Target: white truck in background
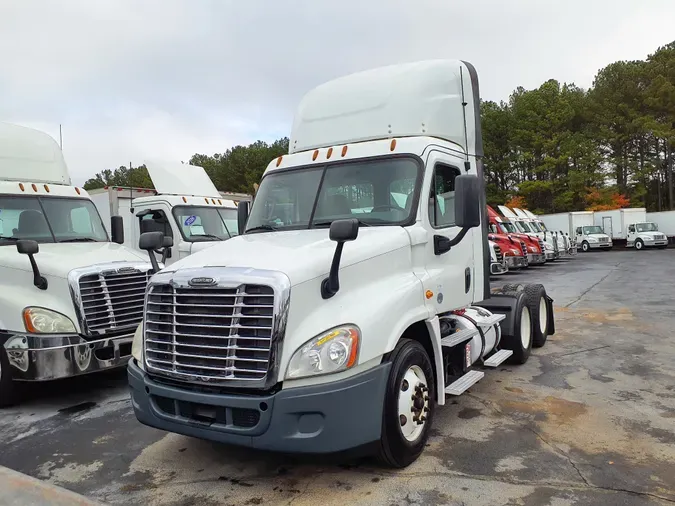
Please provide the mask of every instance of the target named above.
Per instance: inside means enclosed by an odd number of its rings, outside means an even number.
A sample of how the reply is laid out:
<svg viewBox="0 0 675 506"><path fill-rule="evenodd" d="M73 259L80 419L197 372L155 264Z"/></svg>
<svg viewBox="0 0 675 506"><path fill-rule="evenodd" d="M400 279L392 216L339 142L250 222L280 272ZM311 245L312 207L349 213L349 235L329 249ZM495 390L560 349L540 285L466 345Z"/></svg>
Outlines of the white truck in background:
<svg viewBox="0 0 675 506"><path fill-rule="evenodd" d="M7 406L21 399L17 382L40 382L125 366L131 356L132 338L142 319L145 292L151 269L147 256L124 246L123 229L120 217L112 217L110 237L94 204L85 190L72 184L60 147L49 135L36 130L0 122L0 406Z"/></svg>
<svg viewBox="0 0 675 506"><path fill-rule="evenodd" d="M529 224L530 228L536 232L538 236L543 238L545 240L550 239L554 246L554 248L559 257L571 256L572 252L568 245L566 238L554 230L548 230L542 221L534 214L527 210L523 210L514 207L513 210L523 221Z"/></svg>
<svg viewBox="0 0 675 506"><path fill-rule="evenodd" d="M614 241L626 241L628 238L628 228L630 224L647 222L647 214L645 208L625 208L606 211L595 211L593 215L594 219L593 225L601 227L602 231Z"/></svg>
<svg viewBox="0 0 675 506"><path fill-rule="evenodd" d="M662 211L660 212L650 212L646 213L646 221L654 223L657 225L659 231L665 234L669 240L669 242L673 242L675 239L675 211Z"/></svg>
<svg viewBox="0 0 675 506"><path fill-rule="evenodd" d="M156 251L164 264L168 265L195 252L212 246L218 242L238 235L236 206L233 200L223 198L202 167L185 164L162 161L146 161L145 164L155 189L129 188L112 186L89 192L105 222L112 215L122 216L124 224L125 245L138 251L140 233L152 231L161 231L163 235L172 239L173 246Z"/></svg>
<svg viewBox="0 0 675 506"><path fill-rule="evenodd" d="M637 250L641 250L645 248L652 247L663 249L667 248L668 244L668 238L664 233L659 231L658 225L652 222L640 222L636 223L632 223L628 225L627 234L626 247L633 247Z"/></svg>
<svg viewBox="0 0 675 506"><path fill-rule="evenodd" d="M518 365L527 362L533 346L542 346L554 331L553 304L542 285L517 285L500 294L491 290L478 78L472 64L454 60L436 60L384 67L347 76L316 87L302 99L292 126L289 153L269 162L250 210L247 201L238 204L240 235L184 258L154 275L148 287L143 322L136 332L128 374L134 412L140 422L163 430L226 443L285 452L327 453L367 446L388 466L405 467L417 459L426 446L437 410L449 396L460 395L507 359ZM162 245L163 235L158 231L141 234L140 246L150 252ZM406 194L405 203L393 194Z"/></svg>
<svg viewBox="0 0 675 506"><path fill-rule="evenodd" d="M528 210L522 210L532 221L536 223L541 231L550 233L554 233L558 244L558 248L562 255L572 256L577 253L577 248L576 243L570 234L565 232L564 230L552 229L549 230L546 225L542 220L540 216L536 215Z"/></svg>

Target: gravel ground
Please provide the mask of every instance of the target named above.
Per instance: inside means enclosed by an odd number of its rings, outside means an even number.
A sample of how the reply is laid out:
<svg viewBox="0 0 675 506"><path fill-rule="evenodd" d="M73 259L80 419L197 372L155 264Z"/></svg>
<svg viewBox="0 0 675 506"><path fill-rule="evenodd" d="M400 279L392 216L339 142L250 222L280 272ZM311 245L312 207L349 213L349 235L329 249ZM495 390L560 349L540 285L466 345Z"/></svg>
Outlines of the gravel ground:
<svg viewBox="0 0 675 506"><path fill-rule="evenodd" d="M555 300L558 332L522 366L507 366L491 372L467 393L438 410L428 449L416 463L402 471L386 471L367 459L346 460L280 455L225 446L151 429L137 422L130 406L124 372L57 382L30 389L23 405L0 411L0 464L111 504L168 505L240 505L285 504L321 506L352 504L367 505L455 504L478 505L634 505L675 503L675 343L672 337L675 251L617 251L580 254L578 258L495 278L494 286L507 282L542 282Z"/></svg>

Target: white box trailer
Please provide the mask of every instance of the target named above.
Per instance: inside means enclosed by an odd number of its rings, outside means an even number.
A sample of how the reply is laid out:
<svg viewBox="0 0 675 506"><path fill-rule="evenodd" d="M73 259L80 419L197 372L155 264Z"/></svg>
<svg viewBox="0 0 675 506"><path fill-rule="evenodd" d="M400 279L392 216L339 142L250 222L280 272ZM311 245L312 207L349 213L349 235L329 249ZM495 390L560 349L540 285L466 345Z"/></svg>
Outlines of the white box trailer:
<svg viewBox="0 0 675 506"><path fill-rule="evenodd" d="M663 233L668 237L670 242L675 242L675 211L665 211L661 212L646 212L647 220L645 221L654 223L658 226L658 230Z"/></svg>
<svg viewBox="0 0 675 506"><path fill-rule="evenodd" d="M545 214L539 216L542 222L544 223L548 230L552 231L565 232L571 235L572 233L569 222L569 213L565 213Z"/></svg>
<svg viewBox="0 0 675 506"><path fill-rule="evenodd" d="M607 211L596 211L594 214L594 224L601 227L605 234L609 235L614 240L626 240L628 228L629 224L647 222L646 208L626 208Z"/></svg>

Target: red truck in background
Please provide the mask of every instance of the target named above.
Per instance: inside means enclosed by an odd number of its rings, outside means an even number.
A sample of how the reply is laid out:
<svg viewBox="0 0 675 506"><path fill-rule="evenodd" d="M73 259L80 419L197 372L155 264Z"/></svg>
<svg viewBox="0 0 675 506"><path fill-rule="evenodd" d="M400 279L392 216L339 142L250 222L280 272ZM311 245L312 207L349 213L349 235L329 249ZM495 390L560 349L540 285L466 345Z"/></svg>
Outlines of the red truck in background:
<svg viewBox="0 0 675 506"><path fill-rule="evenodd" d="M529 267L525 243L511 240L508 235L500 233L489 233L488 239L497 245L503 255L504 263L509 270L524 268Z"/></svg>
<svg viewBox="0 0 675 506"><path fill-rule="evenodd" d="M509 219L499 215L493 208L487 205L490 232L495 235L500 235L508 240L512 246L520 248L525 256L528 265L542 265L546 263L546 259L543 241L535 237L525 234L518 233L514 225L510 223ZM500 243L497 244L504 250L504 246Z"/></svg>

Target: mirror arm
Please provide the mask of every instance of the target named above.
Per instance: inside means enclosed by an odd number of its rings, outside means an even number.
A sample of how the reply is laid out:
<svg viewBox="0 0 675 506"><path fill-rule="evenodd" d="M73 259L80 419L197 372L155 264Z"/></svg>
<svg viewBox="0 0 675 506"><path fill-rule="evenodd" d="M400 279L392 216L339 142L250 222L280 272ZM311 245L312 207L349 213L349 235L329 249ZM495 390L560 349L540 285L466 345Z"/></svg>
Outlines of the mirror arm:
<svg viewBox="0 0 675 506"><path fill-rule="evenodd" d="M34 279L33 283L38 289L42 290L46 290L48 287L48 282L46 278L40 274L40 272L33 254L27 254L34 274Z"/></svg>
<svg viewBox="0 0 675 506"><path fill-rule="evenodd" d="M461 242L470 229L471 228L465 227L460 230L460 231L456 236L449 241L449 249L455 246Z"/></svg>
<svg viewBox="0 0 675 506"><path fill-rule="evenodd" d="M323 299L328 299L335 295L339 290L339 278L338 274L344 242L340 241L337 244L330 270L329 277L324 279L321 285L321 294Z"/></svg>

